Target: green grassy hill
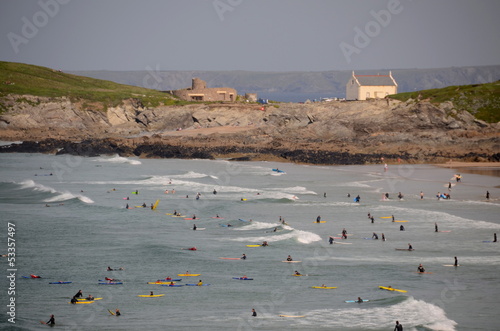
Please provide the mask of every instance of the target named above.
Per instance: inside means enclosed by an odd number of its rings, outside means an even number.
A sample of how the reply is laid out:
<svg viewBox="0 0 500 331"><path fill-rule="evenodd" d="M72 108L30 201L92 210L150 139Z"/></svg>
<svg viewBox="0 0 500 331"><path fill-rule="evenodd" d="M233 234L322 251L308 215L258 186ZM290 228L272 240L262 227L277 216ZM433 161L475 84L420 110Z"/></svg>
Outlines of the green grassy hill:
<svg viewBox="0 0 500 331"><path fill-rule="evenodd" d="M81 102L84 104L100 104L104 110L109 106L116 106L121 104L122 100L132 98L139 99L146 106L157 106L163 104L167 105L176 104L182 102L169 95L159 91L138 87L119 84L113 82L86 77L69 74L55 70L49 68L26 64L0 61L0 97L10 94L29 95L48 97L60 97L64 96L68 97L73 101Z"/></svg>
<svg viewBox="0 0 500 331"><path fill-rule="evenodd" d="M406 101L411 98L417 100L429 99L433 103L441 103L447 101L451 101L457 110L466 110L479 119L491 123L495 123L500 121L500 80L492 83L457 86L450 86L445 88L424 90L420 91L401 93L388 96L391 98L403 101Z"/></svg>

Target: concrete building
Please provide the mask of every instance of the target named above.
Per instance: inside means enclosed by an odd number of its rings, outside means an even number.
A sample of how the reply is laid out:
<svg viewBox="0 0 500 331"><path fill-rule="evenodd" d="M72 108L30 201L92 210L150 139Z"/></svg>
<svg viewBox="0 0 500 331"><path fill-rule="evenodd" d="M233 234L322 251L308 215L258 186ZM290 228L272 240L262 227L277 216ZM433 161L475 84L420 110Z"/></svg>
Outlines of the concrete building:
<svg viewBox="0 0 500 331"><path fill-rule="evenodd" d="M192 87L173 91L172 92L175 96L183 100L190 101L227 101L231 102L236 100L237 95L237 91L235 89L226 87L214 88L207 88L206 82L198 78L192 78Z"/></svg>
<svg viewBox="0 0 500 331"><path fill-rule="evenodd" d="M398 86L390 71L388 75L355 75L354 70L351 77L346 85L346 100L355 100L378 99L385 98L385 96L392 94L396 94Z"/></svg>

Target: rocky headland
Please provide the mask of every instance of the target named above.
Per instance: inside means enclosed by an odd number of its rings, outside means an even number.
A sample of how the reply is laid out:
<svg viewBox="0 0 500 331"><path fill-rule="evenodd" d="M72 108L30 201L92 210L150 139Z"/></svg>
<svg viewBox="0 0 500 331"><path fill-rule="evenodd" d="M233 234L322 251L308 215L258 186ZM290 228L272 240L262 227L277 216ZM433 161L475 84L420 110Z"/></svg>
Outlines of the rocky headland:
<svg viewBox="0 0 500 331"><path fill-rule="evenodd" d="M500 162L500 124L482 122L466 111L457 109L452 102L432 103L427 100L409 100L404 102L395 100L339 101L306 104L282 103L263 105L248 103L208 103L147 107L138 99L128 99L116 107L103 107L75 102L66 97L45 97L9 94L0 99L0 104L4 110L0 115L0 140L24 142L1 147L0 152L38 152L94 156L104 154L115 154L153 158L225 158L239 160L267 160L317 164L360 164L380 162L382 157L388 162L396 162L399 158L408 163L435 163L456 160L475 162L481 161Z"/></svg>

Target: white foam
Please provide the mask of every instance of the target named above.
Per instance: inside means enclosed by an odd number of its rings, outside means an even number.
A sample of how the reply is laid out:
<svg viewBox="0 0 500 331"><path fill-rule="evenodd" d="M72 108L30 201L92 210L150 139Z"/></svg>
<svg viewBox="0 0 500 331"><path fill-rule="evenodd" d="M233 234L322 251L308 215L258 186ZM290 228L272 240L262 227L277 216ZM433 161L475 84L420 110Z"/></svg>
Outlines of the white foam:
<svg viewBox="0 0 500 331"><path fill-rule="evenodd" d="M394 315L400 320L405 330L414 330L418 327L424 327L432 330L447 331L454 331L457 323L447 317L445 311L438 306L421 300L417 300L412 297L408 297L408 299L396 304L389 306L369 308L369 304L362 307L365 309L350 306L344 309L323 309L304 312L305 318L295 320L297 326L302 325L312 326L315 325L328 328L341 330L345 325L347 317L349 321L349 329L384 329L393 330L395 323Z"/></svg>
<svg viewBox="0 0 500 331"><path fill-rule="evenodd" d="M75 195L68 191L60 192L55 189L51 187L42 185L37 183L32 180L26 180L19 183L21 185L20 189L27 189L31 188L36 191L47 192L54 194L58 194L56 196L42 200L45 202L51 202L71 200L72 199L77 198L81 201L87 203L94 203L94 201L88 197L83 195Z"/></svg>
<svg viewBox="0 0 500 331"><path fill-rule="evenodd" d="M242 242L246 241L251 242L259 242L263 241L274 242L291 239L296 239L300 243L305 244L309 244L321 240L320 236L314 233L306 231L298 230L292 228L288 226L283 226L283 229L291 231L287 233L269 236L249 237L242 237L229 239L229 240Z"/></svg>
<svg viewBox="0 0 500 331"><path fill-rule="evenodd" d="M99 157L93 160L93 161L98 162L105 162L121 164L128 163L132 165L138 165L142 164L142 162L138 160L128 158L119 156L120 155L113 155L115 156L107 157Z"/></svg>
<svg viewBox="0 0 500 331"><path fill-rule="evenodd" d="M279 226L279 224L274 225L274 224L256 221L253 221L249 223L249 224L242 227L235 228L234 230L238 231L249 230L254 230L269 229L276 226Z"/></svg>

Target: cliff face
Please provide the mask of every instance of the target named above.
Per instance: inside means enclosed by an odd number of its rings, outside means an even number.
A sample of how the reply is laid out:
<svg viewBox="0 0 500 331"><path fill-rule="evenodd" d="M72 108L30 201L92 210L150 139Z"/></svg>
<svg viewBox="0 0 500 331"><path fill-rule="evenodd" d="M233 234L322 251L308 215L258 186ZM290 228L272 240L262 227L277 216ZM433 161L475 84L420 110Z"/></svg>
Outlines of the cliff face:
<svg viewBox="0 0 500 331"><path fill-rule="evenodd" d="M2 108L8 110L0 115L0 140L44 141L2 149L2 151L38 151L80 154L118 153L151 157L237 157L245 159L272 159L321 164L356 163L375 162L382 157L395 159L400 157L411 162L432 162L452 158L499 161L500 139L498 123L490 124L477 120L467 112L457 110L450 102L437 106L425 101L416 102L412 100L405 102L381 100L308 104L280 104L263 106L252 104L200 104L146 108L137 100L127 100L120 106L101 110L98 105L75 104L65 98L49 98L11 95L1 100Z"/></svg>

